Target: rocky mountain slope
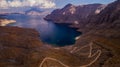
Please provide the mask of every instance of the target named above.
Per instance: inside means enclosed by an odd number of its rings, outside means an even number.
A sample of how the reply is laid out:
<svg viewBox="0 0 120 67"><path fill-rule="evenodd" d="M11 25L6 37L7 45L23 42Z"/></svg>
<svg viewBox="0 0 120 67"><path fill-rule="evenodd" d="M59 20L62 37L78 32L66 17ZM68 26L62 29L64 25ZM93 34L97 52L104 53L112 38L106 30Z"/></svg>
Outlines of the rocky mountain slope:
<svg viewBox="0 0 120 67"><path fill-rule="evenodd" d="M106 5L98 4L93 4L83 5L77 6L70 4L66 5L64 8L60 9L57 9L55 10L50 14L45 17L45 20L52 21L59 23L65 23L63 22L70 23L74 23L79 24L79 23L84 21L85 20L90 16L96 14L97 14L106 7L104 6Z"/></svg>
<svg viewBox="0 0 120 67"><path fill-rule="evenodd" d="M99 65L99 66L106 67L119 67L120 60L119 55L120 57L120 33L119 35L120 31L120 0L116 0L116 1L112 3L107 5L102 11L99 12L101 13L89 15L86 20L81 22L81 20L77 21L80 23L76 24L72 24L71 27L77 27L79 31L83 33L79 38L76 43L76 44L73 49L76 50L76 48L79 48L84 45L88 45L89 43L94 42L95 42L97 46L98 45L104 48L105 50L102 51L102 54L104 54L100 56L102 57L101 59L103 59L103 57L102 56L108 53L104 53L107 51L109 53L110 51L110 54L107 55L109 59L108 58L106 62L106 60L102 60L103 63L99 62L98 61ZM57 10L53 11L50 15L46 16L46 18L45 19L49 21L49 20L52 21L62 23L67 22L65 21L69 19L62 20L62 18L65 16L59 16L61 15L61 13L62 12L57 12L62 10L62 9L61 10ZM71 17L72 20L72 17L74 17L71 12L71 14L67 17ZM56 20L55 16L56 14L58 17ZM51 18L55 18L55 19L51 19ZM78 52L78 54L80 53L82 52ZM58 14L60 13L60 15ZM69 23L71 23L70 21ZM93 65L92 67L94 67Z"/></svg>
<svg viewBox="0 0 120 67"><path fill-rule="evenodd" d="M15 67L25 67L25 64L26 65L27 65L29 56L31 56L28 54L31 54L30 50L41 46L42 43L39 41L38 32L34 31L36 30L29 29L25 29L14 27L0 27L0 67L12 67L10 66ZM30 66L26 66L27 67L28 67Z"/></svg>

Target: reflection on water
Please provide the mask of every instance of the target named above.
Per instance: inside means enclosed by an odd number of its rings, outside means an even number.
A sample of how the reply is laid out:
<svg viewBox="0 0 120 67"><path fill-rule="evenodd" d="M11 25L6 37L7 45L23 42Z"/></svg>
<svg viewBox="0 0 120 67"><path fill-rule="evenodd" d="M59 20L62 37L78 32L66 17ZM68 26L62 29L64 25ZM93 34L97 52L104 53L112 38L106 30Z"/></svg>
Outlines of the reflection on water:
<svg viewBox="0 0 120 67"><path fill-rule="evenodd" d="M39 30L41 40L45 43L51 44L57 46L61 46L73 44L75 43L75 37L81 34L75 30L77 29L73 29L69 27L65 24L56 24L52 22L48 22L43 19L43 17L39 16L30 16L15 14L11 14L13 15L9 15L5 16L6 18L16 20L16 23L11 25L13 26L17 26L27 28L35 28L38 32Z"/></svg>

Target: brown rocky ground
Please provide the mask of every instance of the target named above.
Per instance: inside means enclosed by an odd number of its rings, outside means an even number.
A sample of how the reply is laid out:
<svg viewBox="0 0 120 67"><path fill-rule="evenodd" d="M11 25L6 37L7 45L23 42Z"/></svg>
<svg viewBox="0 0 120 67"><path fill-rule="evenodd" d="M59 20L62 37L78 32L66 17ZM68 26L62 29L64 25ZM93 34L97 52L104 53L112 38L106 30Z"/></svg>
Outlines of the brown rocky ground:
<svg viewBox="0 0 120 67"><path fill-rule="evenodd" d="M79 63L81 62L77 56L64 49L55 49L54 47L46 46L48 45L43 45L43 44L39 39L39 37L38 32L32 29L24 29L16 27L0 27L0 67L39 67L39 66L43 60L43 59L47 57L54 58L67 65L71 66L71 67L80 65ZM53 62L55 62L51 64L54 66L55 65L60 66L60 64L54 61ZM52 61L47 60L49 64L51 61L52 63ZM47 67L51 67L50 65Z"/></svg>
<svg viewBox="0 0 120 67"><path fill-rule="evenodd" d="M41 46L42 43L39 41L39 37L38 37L39 35L37 31L30 29L25 29L14 27L0 27L0 67L21 67L25 65L27 65L25 64L29 61L26 59L28 59L30 52L31 49L34 49Z"/></svg>
<svg viewBox="0 0 120 67"><path fill-rule="evenodd" d="M40 42L38 32L34 31L36 30L29 29L25 29L14 27L0 27L0 67L37 67L41 64L40 63L46 56L51 57L58 59L62 59L61 58L65 60L66 59L67 59L71 60L67 62L65 61L64 62L68 63L69 62L69 63L73 61L73 60L77 60L77 58L76 57L72 57L73 55L66 52L64 53L63 51L55 50L50 47L46 47ZM72 55L69 57L67 56ZM62 57L63 56L65 57Z"/></svg>
<svg viewBox="0 0 120 67"><path fill-rule="evenodd" d="M91 41L94 37L92 36L88 37L84 39L85 38L80 38L77 42L75 46L58 47L54 47L47 45L43 44L39 39L39 33L32 29L24 29L16 27L0 27L0 67L43 67L50 67L54 66L61 67L76 67L89 66L94 67L103 65L106 60L110 57L112 57L112 56L111 52L107 46L107 48L103 46L104 43L100 42L99 44L99 40L97 41L98 38L96 37L97 39L93 41ZM76 46L77 48L74 51L74 49ZM42 63L44 59L45 61L46 62ZM89 42L88 43L86 39L88 39ZM46 61L45 58L48 58ZM92 39L89 38L93 37L92 38ZM88 57L89 55L91 56L89 57ZM85 36L80 36L83 37ZM104 42L104 40L102 41ZM89 54L91 53L91 55ZM83 40L80 40L81 39ZM84 44L85 43L87 44ZM90 46L91 45L93 46ZM87 47L84 47L85 46ZM50 59L51 58L53 59Z"/></svg>

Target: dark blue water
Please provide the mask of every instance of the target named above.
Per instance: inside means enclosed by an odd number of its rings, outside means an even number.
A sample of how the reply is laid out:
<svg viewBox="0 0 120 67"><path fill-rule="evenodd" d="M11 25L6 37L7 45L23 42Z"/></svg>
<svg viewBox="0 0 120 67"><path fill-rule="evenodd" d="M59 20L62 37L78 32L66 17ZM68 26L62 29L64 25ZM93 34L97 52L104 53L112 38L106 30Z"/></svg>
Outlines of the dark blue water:
<svg viewBox="0 0 120 67"><path fill-rule="evenodd" d="M42 16L30 16L17 14L13 14L11 15L4 16L5 18L12 19L18 21L14 24L11 25L13 26L17 26L25 28L35 28L38 32L39 30L40 35L40 39L45 43L51 44L55 46L61 46L70 45L75 43L75 37L79 36L81 33L76 31L77 30L69 27L68 26L67 24L56 24L52 22L45 21Z"/></svg>

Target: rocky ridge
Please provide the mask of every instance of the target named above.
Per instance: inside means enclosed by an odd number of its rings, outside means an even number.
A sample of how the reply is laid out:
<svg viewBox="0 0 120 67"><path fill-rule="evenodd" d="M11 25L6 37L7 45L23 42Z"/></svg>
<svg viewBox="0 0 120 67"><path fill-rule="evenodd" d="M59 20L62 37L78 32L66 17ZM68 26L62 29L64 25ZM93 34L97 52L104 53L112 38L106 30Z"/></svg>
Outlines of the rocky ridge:
<svg viewBox="0 0 120 67"><path fill-rule="evenodd" d="M70 4L66 5L64 8L60 9L57 9L53 11L53 12L45 17L45 20L57 22L55 23L69 23L80 24L78 23L82 22L88 18L89 16L100 13L100 11L104 9L106 6L107 5L97 4L93 4L83 5L77 6Z"/></svg>

